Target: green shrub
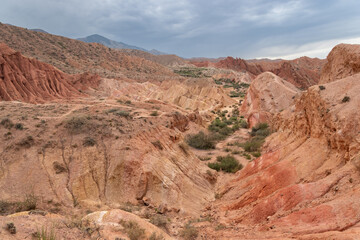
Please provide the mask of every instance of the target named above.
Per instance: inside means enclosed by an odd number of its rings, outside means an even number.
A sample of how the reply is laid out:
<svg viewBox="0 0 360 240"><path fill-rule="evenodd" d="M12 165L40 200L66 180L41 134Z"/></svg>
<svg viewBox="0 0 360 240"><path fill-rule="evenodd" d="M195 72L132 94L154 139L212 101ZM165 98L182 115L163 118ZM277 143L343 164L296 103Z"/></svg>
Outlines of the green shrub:
<svg viewBox="0 0 360 240"><path fill-rule="evenodd" d="M197 134L192 135L188 135L186 139L186 142L191 146L198 149L214 149L215 147L215 142L213 138L201 131Z"/></svg>
<svg viewBox="0 0 360 240"><path fill-rule="evenodd" d="M252 152L251 155L257 158L261 156L261 153L259 152Z"/></svg>
<svg viewBox="0 0 360 240"><path fill-rule="evenodd" d="M198 236L198 230L193 226L189 223L187 223L184 227L182 231L180 233L181 237L182 237L186 240L195 240Z"/></svg>
<svg viewBox="0 0 360 240"><path fill-rule="evenodd" d="M266 136L270 135L271 132L270 131L268 128L269 127L267 123L260 123L258 124L252 128L252 130L250 134L252 135L250 136L261 136L265 138Z"/></svg>
<svg viewBox="0 0 360 240"><path fill-rule="evenodd" d="M260 151L260 149L263 143L264 143L264 139L255 138L251 138L251 139L247 141L241 145L247 153L248 152L253 152Z"/></svg>
<svg viewBox="0 0 360 240"><path fill-rule="evenodd" d="M232 156L230 155L226 155L228 156L218 156L217 158L217 162L213 163L209 163L208 166L213 169L217 171L222 171L230 173L234 173L241 169L242 169L243 166Z"/></svg>

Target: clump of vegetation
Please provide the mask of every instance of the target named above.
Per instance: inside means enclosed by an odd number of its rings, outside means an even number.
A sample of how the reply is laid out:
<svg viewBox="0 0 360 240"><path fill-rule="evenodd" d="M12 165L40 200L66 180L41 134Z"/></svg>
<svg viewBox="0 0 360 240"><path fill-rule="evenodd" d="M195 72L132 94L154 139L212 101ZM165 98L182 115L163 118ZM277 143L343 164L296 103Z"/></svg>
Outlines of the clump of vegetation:
<svg viewBox="0 0 360 240"><path fill-rule="evenodd" d="M34 235L34 237L38 240L55 240L57 239L56 235L54 231L54 229L51 229L49 233L47 229L47 228L42 227L41 231L38 230Z"/></svg>
<svg viewBox="0 0 360 240"><path fill-rule="evenodd" d="M247 122L243 119L239 117L239 113L238 109L234 109L230 115L227 110L223 111L218 111L217 113L218 117L209 125L208 129L210 132L210 134L205 134L204 132L200 132L197 134L187 136L187 143L191 146L198 149L214 149L217 141L221 141L242 127L247 127ZM229 117L225 116L228 114Z"/></svg>
<svg viewBox="0 0 360 240"><path fill-rule="evenodd" d="M67 130L72 134L78 134L86 131L91 127L90 120L91 120L90 116L80 115L78 116L74 116L66 120L64 125Z"/></svg>
<svg viewBox="0 0 360 240"><path fill-rule="evenodd" d="M23 130L24 128L23 124L21 123L16 123L14 126L16 130Z"/></svg>
<svg viewBox="0 0 360 240"><path fill-rule="evenodd" d="M29 194L27 195L26 195L23 201L15 202L11 202L0 200L0 215L6 215L11 214L17 212L28 211L36 209L37 203L37 197L33 194Z"/></svg>
<svg viewBox="0 0 360 240"><path fill-rule="evenodd" d="M252 130L250 134L252 138L245 142L239 145L244 148L245 151L250 153L255 157L260 157L260 151L261 147L265 141L266 137L271 134L271 132L267 123L260 123L258 124L252 128ZM251 158L249 154L248 157L246 156L248 159Z"/></svg>
<svg viewBox="0 0 360 240"><path fill-rule="evenodd" d="M22 147L29 148L34 144L34 140L32 136L26 136L26 137L19 141L17 144L18 145Z"/></svg>
<svg viewBox="0 0 360 240"><path fill-rule="evenodd" d="M96 140L90 137L85 137L83 141L83 145L84 147L95 146L96 144Z"/></svg>
<svg viewBox="0 0 360 240"><path fill-rule="evenodd" d="M241 169L242 169L243 166L231 155L226 155L228 156L218 156L217 158L217 162L213 163L208 163L208 166L213 169L217 171L222 171L230 173L234 173Z"/></svg>
<svg viewBox="0 0 360 240"><path fill-rule="evenodd" d="M165 217L167 216L159 215L155 215L150 218L150 223L159 227L166 228L166 226L168 222L167 218Z"/></svg>
<svg viewBox="0 0 360 240"><path fill-rule="evenodd" d="M158 111L154 111L152 112L151 112L150 116L158 116L158 114L159 116Z"/></svg>
<svg viewBox="0 0 360 240"><path fill-rule="evenodd" d="M0 123L1 125L8 129L11 129L14 125L12 121L8 118L4 118Z"/></svg>
<svg viewBox="0 0 360 240"><path fill-rule="evenodd" d="M149 238L149 240L164 240L165 238L161 235L157 235L154 231Z"/></svg>
<svg viewBox="0 0 360 240"><path fill-rule="evenodd" d="M131 221L126 222L124 221L120 221L121 225L124 227L125 231L128 236L130 240L138 240L142 238L145 234L145 230L141 228L137 222Z"/></svg>
<svg viewBox="0 0 360 240"><path fill-rule="evenodd" d="M122 110L117 108L112 108L114 109L110 109L104 112L108 114L110 113L114 114L114 115L127 118L130 117L130 112Z"/></svg>
<svg viewBox="0 0 360 240"><path fill-rule="evenodd" d="M202 68L196 68L184 67L178 70L174 70L174 73L178 74L184 77L196 78L207 77L203 72L206 69Z"/></svg>
<svg viewBox="0 0 360 240"><path fill-rule="evenodd" d="M321 85L319 87L320 90L325 90L325 86Z"/></svg>
<svg viewBox="0 0 360 240"><path fill-rule="evenodd" d="M271 133L269 129L269 127L267 123L260 123L258 124L252 128L251 135L252 136L266 137Z"/></svg>
<svg viewBox="0 0 360 240"><path fill-rule="evenodd" d="M195 240L198 236L198 230L193 226L189 223L187 223L184 227L182 231L180 233L181 237L182 237L186 240Z"/></svg>
<svg viewBox="0 0 360 240"><path fill-rule="evenodd" d="M56 161L53 163L53 169L54 169L56 174L59 174L67 171L66 167L62 164Z"/></svg>
<svg viewBox="0 0 360 240"><path fill-rule="evenodd" d="M190 135L187 136L186 141L190 146L199 149L205 149L203 150L210 149L214 149L215 147L215 141L213 137L208 134L203 133L205 132L200 131L198 134Z"/></svg>
<svg viewBox="0 0 360 240"><path fill-rule="evenodd" d="M152 142L153 145L160 150L163 150L163 147L160 141L159 140L155 140L157 141Z"/></svg>
<svg viewBox="0 0 360 240"><path fill-rule="evenodd" d="M350 101L350 97L349 96L345 96L342 100L343 103L348 102Z"/></svg>
<svg viewBox="0 0 360 240"><path fill-rule="evenodd" d="M15 223L9 222L11 223L7 223L7 230L8 230L10 234L16 234L16 228L14 224Z"/></svg>

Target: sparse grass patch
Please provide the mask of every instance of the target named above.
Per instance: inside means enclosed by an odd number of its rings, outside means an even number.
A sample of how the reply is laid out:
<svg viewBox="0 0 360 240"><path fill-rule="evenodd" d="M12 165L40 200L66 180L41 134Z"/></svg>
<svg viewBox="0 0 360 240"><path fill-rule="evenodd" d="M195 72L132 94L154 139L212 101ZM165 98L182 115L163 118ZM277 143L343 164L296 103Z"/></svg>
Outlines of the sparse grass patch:
<svg viewBox="0 0 360 240"><path fill-rule="evenodd" d="M53 228L50 231L50 233L47 229L47 228L42 227L41 231L38 230L34 235L34 237L38 240L56 240L57 238Z"/></svg>
<svg viewBox="0 0 360 240"><path fill-rule="evenodd" d="M157 235L154 231L149 238L149 240L164 240L165 238L161 235Z"/></svg>
<svg viewBox="0 0 360 240"><path fill-rule="evenodd" d="M226 155L228 156L218 156L217 158L217 162L213 163L208 163L208 166L213 169L217 171L222 171L230 173L234 173L241 169L242 169L243 166L232 156L230 155Z"/></svg>
<svg viewBox="0 0 360 240"><path fill-rule="evenodd" d="M131 221L125 222L127 221L121 221L120 224L124 227L125 231L127 234L130 240L140 240L145 234L145 230L141 228L137 222Z"/></svg>
<svg viewBox="0 0 360 240"><path fill-rule="evenodd" d="M84 115L77 115L79 116L74 116L66 120L65 121L65 128L72 134L77 134L82 133L90 129L91 128L90 119L92 119L88 116Z"/></svg>
<svg viewBox="0 0 360 240"><path fill-rule="evenodd" d="M180 233L181 237L182 237L186 240L195 240L198 236L198 230L193 226L189 223L188 223L184 226L183 231L182 229Z"/></svg>
<svg viewBox="0 0 360 240"><path fill-rule="evenodd" d="M12 121L8 118L4 118L0 123L1 125L8 129L12 128L14 125Z"/></svg>
<svg viewBox="0 0 360 240"><path fill-rule="evenodd" d="M150 218L150 223L151 223L157 226L162 228L166 228L166 226L168 222L167 217L162 215L155 215Z"/></svg>

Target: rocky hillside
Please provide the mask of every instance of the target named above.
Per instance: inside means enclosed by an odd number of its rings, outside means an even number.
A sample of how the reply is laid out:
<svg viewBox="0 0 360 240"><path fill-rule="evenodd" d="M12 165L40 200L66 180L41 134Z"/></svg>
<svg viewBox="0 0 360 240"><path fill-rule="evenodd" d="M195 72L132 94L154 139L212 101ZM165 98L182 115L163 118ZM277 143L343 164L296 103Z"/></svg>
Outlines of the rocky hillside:
<svg viewBox="0 0 360 240"><path fill-rule="evenodd" d="M52 66L33 59L26 58L19 53L13 50L4 44L0 42L0 78L2 79L0 83L0 100L4 100L8 101L15 100L26 102L38 103L56 99L68 99L72 97L80 97L85 95L79 92L80 89L85 90L92 86L93 87L97 87L100 81L100 78L96 76L87 74L77 75L69 75L60 71Z"/></svg>
<svg viewBox="0 0 360 240"><path fill-rule="evenodd" d="M262 156L249 164L231 180L221 186L218 193L221 197L213 203L209 214L213 213L214 218L229 228L215 232L208 230L208 239L215 239L220 234L223 239L233 238L284 239L290 238L303 239L356 239L359 233L358 224L360 220L359 207L360 187L359 166L360 158L359 153L360 145L359 138L360 128L359 115L360 99L358 95L360 88L360 74L355 74L345 78L324 84L312 86L298 97L294 104L276 115L273 126L276 131L266 141ZM337 46L333 51L339 51Z"/></svg>
<svg viewBox="0 0 360 240"><path fill-rule="evenodd" d="M272 116L282 111L290 106L294 104L294 100L297 95L300 91L296 87L290 83L282 79L274 74L269 72L265 72L256 77L251 83L250 87L248 90L241 108L241 111L247 119L250 127L252 127L259 123L264 122L272 122Z"/></svg>
<svg viewBox="0 0 360 240"><path fill-rule="evenodd" d="M239 58L226 57L227 58L214 63L208 62L191 62L200 67L213 66L218 68L222 68L231 69L237 71L246 72L250 74L254 77L264 72L268 71L273 73L277 75L287 81L295 85L296 87L305 89L319 82L321 70L326 61L314 58L303 57L293 60L277 60L273 61L265 60L249 60L249 61Z"/></svg>
<svg viewBox="0 0 360 240"><path fill-rule="evenodd" d="M160 64L127 54L118 50L106 47L104 45L95 43L88 43L59 36L29 30L22 28L4 24L0 24L0 41L6 44L15 50L20 52L27 57L31 57L52 65L65 72L71 74L88 72L95 73L103 77L112 78L126 78L136 79L141 81L145 81L149 79L156 80L160 80L176 78L172 71Z"/></svg>
<svg viewBox="0 0 360 240"><path fill-rule="evenodd" d="M320 83L326 83L341 79L354 74L360 72L360 49L359 45L340 44L335 47L330 53L327 58L327 62L322 71Z"/></svg>

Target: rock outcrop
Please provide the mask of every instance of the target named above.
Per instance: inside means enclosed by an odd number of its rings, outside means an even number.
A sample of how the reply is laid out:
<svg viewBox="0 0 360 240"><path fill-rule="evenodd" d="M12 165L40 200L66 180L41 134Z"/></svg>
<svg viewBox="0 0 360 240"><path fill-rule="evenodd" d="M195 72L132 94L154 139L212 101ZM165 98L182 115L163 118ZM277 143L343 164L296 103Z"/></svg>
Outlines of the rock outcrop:
<svg viewBox="0 0 360 240"><path fill-rule="evenodd" d="M327 239L331 237L338 239L350 239L359 232L357 225L360 221L359 201L360 193L359 157L360 143L360 114L358 110L360 106L360 74L356 74L340 80L318 86L312 86L297 98L295 106L286 109L274 117L273 126L277 131L268 138L262 156L249 164L230 181L221 187L219 193L222 197L213 204L213 211L220 220L229 224L238 224L245 232L264 231L263 237L281 239L295 236L300 239ZM225 236L237 237L242 235L234 232ZM251 230L243 226L252 226Z"/></svg>
<svg viewBox="0 0 360 240"><path fill-rule="evenodd" d="M0 100L4 100L8 101L15 100L34 103L40 103L51 100L85 96L85 95L79 92L79 89L85 90L89 88L89 83L96 88L100 80L98 76L89 74L75 75L69 75L64 73L50 65L38 61L34 59L30 59L23 56L18 52L16 52L4 44L0 43L0 76L1 80L0 85Z"/></svg>
<svg viewBox="0 0 360 240"><path fill-rule="evenodd" d="M305 89L319 82L321 70L324 65L326 61L321 59L304 57L299 58L292 60L270 60L266 59L262 60L246 60L239 58L228 57L215 63L205 62L193 62L191 63L199 67L207 67L211 66L219 68L231 69L236 71L249 73L253 78L264 72L271 72L296 86L296 87Z"/></svg>
<svg viewBox="0 0 360 240"><path fill-rule="evenodd" d="M320 81L321 84L330 82L335 81L360 72L360 45L340 44L333 48L333 49L329 54L327 58L327 62L322 71Z"/></svg>
<svg viewBox="0 0 360 240"><path fill-rule="evenodd" d="M272 122L272 117L273 115L282 111L290 106L294 103L295 96L300 92L295 86L272 73L266 72L260 75L255 79L251 83L241 107L241 113L245 115L248 120L249 126L251 127L261 122Z"/></svg>

